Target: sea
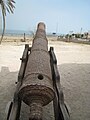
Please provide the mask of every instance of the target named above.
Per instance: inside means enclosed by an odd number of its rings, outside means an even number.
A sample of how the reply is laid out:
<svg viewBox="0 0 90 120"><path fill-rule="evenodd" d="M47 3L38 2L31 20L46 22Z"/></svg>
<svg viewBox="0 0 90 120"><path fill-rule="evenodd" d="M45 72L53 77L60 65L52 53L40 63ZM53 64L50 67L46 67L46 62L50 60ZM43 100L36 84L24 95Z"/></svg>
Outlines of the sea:
<svg viewBox="0 0 90 120"><path fill-rule="evenodd" d="M32 36L33 32L21 30L5 30L4 36L23 36L24 34L24 33L29 36ZM2 32L0 29L0 34L1 36Z"/></svg>
<svg viewBox="0 0 90 120"><path fill-rule="evenodd" d="M25 32L25 35L30 36L34 36L32 35L36 32L31 31L19 30L5 30L4 36L23 36ZM57 34L50 33L47 33L47 36L58 36L60 34L55 35ZM2 32L0 29L0 34L1 36Z"/></svg>

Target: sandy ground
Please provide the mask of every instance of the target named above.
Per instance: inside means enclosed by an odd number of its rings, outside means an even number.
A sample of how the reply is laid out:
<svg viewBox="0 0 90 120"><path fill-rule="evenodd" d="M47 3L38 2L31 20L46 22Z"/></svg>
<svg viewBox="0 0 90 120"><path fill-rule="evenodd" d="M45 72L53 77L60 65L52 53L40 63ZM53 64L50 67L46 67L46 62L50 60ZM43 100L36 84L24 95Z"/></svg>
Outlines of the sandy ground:
<svg viewBox="0 0 90 120"><path fill-rule="evenodd" d="M90 120L90 47L89 45L70 43L68 43L56 41L49 41L49 47L52 46L54 47L55 52L58 62L58 68L60 73L61 79L61 83L63 90L65 98L65 100L69 106L71 110L70 113L71 116L71 120ZM17 78L20 65L20 60L19 60L22 55L24 49L24 45L21 43L2 43L2 45L0 45L0 120L5 120L6 118L5 110L6 106L6 105L13 97L16 85L15 86L15 81L17 81ZM54 120L53 113L53 111L51 103L46 107L44 109L44 114L43 112L44 120ZM22 108L21 117L21 120L28 120L28 118L22 117L26 115L26 110L30 110L29 109L26 105L22 105L25 106Z"/></svg>

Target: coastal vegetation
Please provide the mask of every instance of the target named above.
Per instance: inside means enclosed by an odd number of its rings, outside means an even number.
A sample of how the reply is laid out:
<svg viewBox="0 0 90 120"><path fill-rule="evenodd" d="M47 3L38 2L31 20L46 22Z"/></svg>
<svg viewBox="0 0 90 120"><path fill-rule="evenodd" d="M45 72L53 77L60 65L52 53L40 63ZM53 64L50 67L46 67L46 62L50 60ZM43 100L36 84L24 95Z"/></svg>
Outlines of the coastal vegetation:
<svg viewBox="0 0 90 120"><path fill-rule="evenodd" d="M1 43L4 35L5 29L5 22L6 12L11 13L13 13L15 6L14 7L15 1L13 0L0 0L0 10L2 15L3 23L2 35L0 41L0 45Z"/></svg>

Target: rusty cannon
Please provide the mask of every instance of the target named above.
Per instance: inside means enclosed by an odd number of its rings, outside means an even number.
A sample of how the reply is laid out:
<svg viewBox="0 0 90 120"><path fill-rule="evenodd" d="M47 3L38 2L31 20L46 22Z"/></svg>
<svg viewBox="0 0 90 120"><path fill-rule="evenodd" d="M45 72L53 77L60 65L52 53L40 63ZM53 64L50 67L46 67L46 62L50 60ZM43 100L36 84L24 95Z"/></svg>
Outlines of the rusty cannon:
<svg viewBox="0 0 90 120"><path fill-rule="evenodd" d="M29 120L43 120L42 113L43 115L43 106L47 105L52 101L53 101L53 105L54 111L55 120L69 120L70 118L69 112L67 107L64 101L64 97L63 93L61 89L60 80L60 76L57 67L57 60L54 52L54 48L52 46L48 52L48 41L46 37L45 26L45 24L41 22L41 23L38 24L36 34L34 38L32 43L32 47L29 47L28 43L27 45L26 43L25 47L21 60L21 64L20 69L18 74L18 78L16 90L14 94L14 97L10 104L7 116L7 120L20 120L20 113L21 109L22 101L30 107Z"/></svg>

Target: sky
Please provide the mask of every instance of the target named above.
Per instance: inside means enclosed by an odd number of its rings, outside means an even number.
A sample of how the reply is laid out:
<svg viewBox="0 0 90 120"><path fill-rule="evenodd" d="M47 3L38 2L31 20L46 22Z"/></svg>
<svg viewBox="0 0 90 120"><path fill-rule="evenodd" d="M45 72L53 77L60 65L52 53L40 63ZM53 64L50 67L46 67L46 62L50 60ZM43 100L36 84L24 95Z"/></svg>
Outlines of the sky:
<svg viewBox="0 0 90 120"><path fill-rule="evenodd" d="M88 32L86 31L90 30L90 0L15 0L16 2L15 7L14 14L7 14L6 19L6 29L11 30L22 30L31 31L35 31L36 27L39 22L44 22L46 25L46 31L52 33L54 32L64 34L70 33L72 31L75 33L80 32L81 28L82 30L82 32Z"/></svg>

